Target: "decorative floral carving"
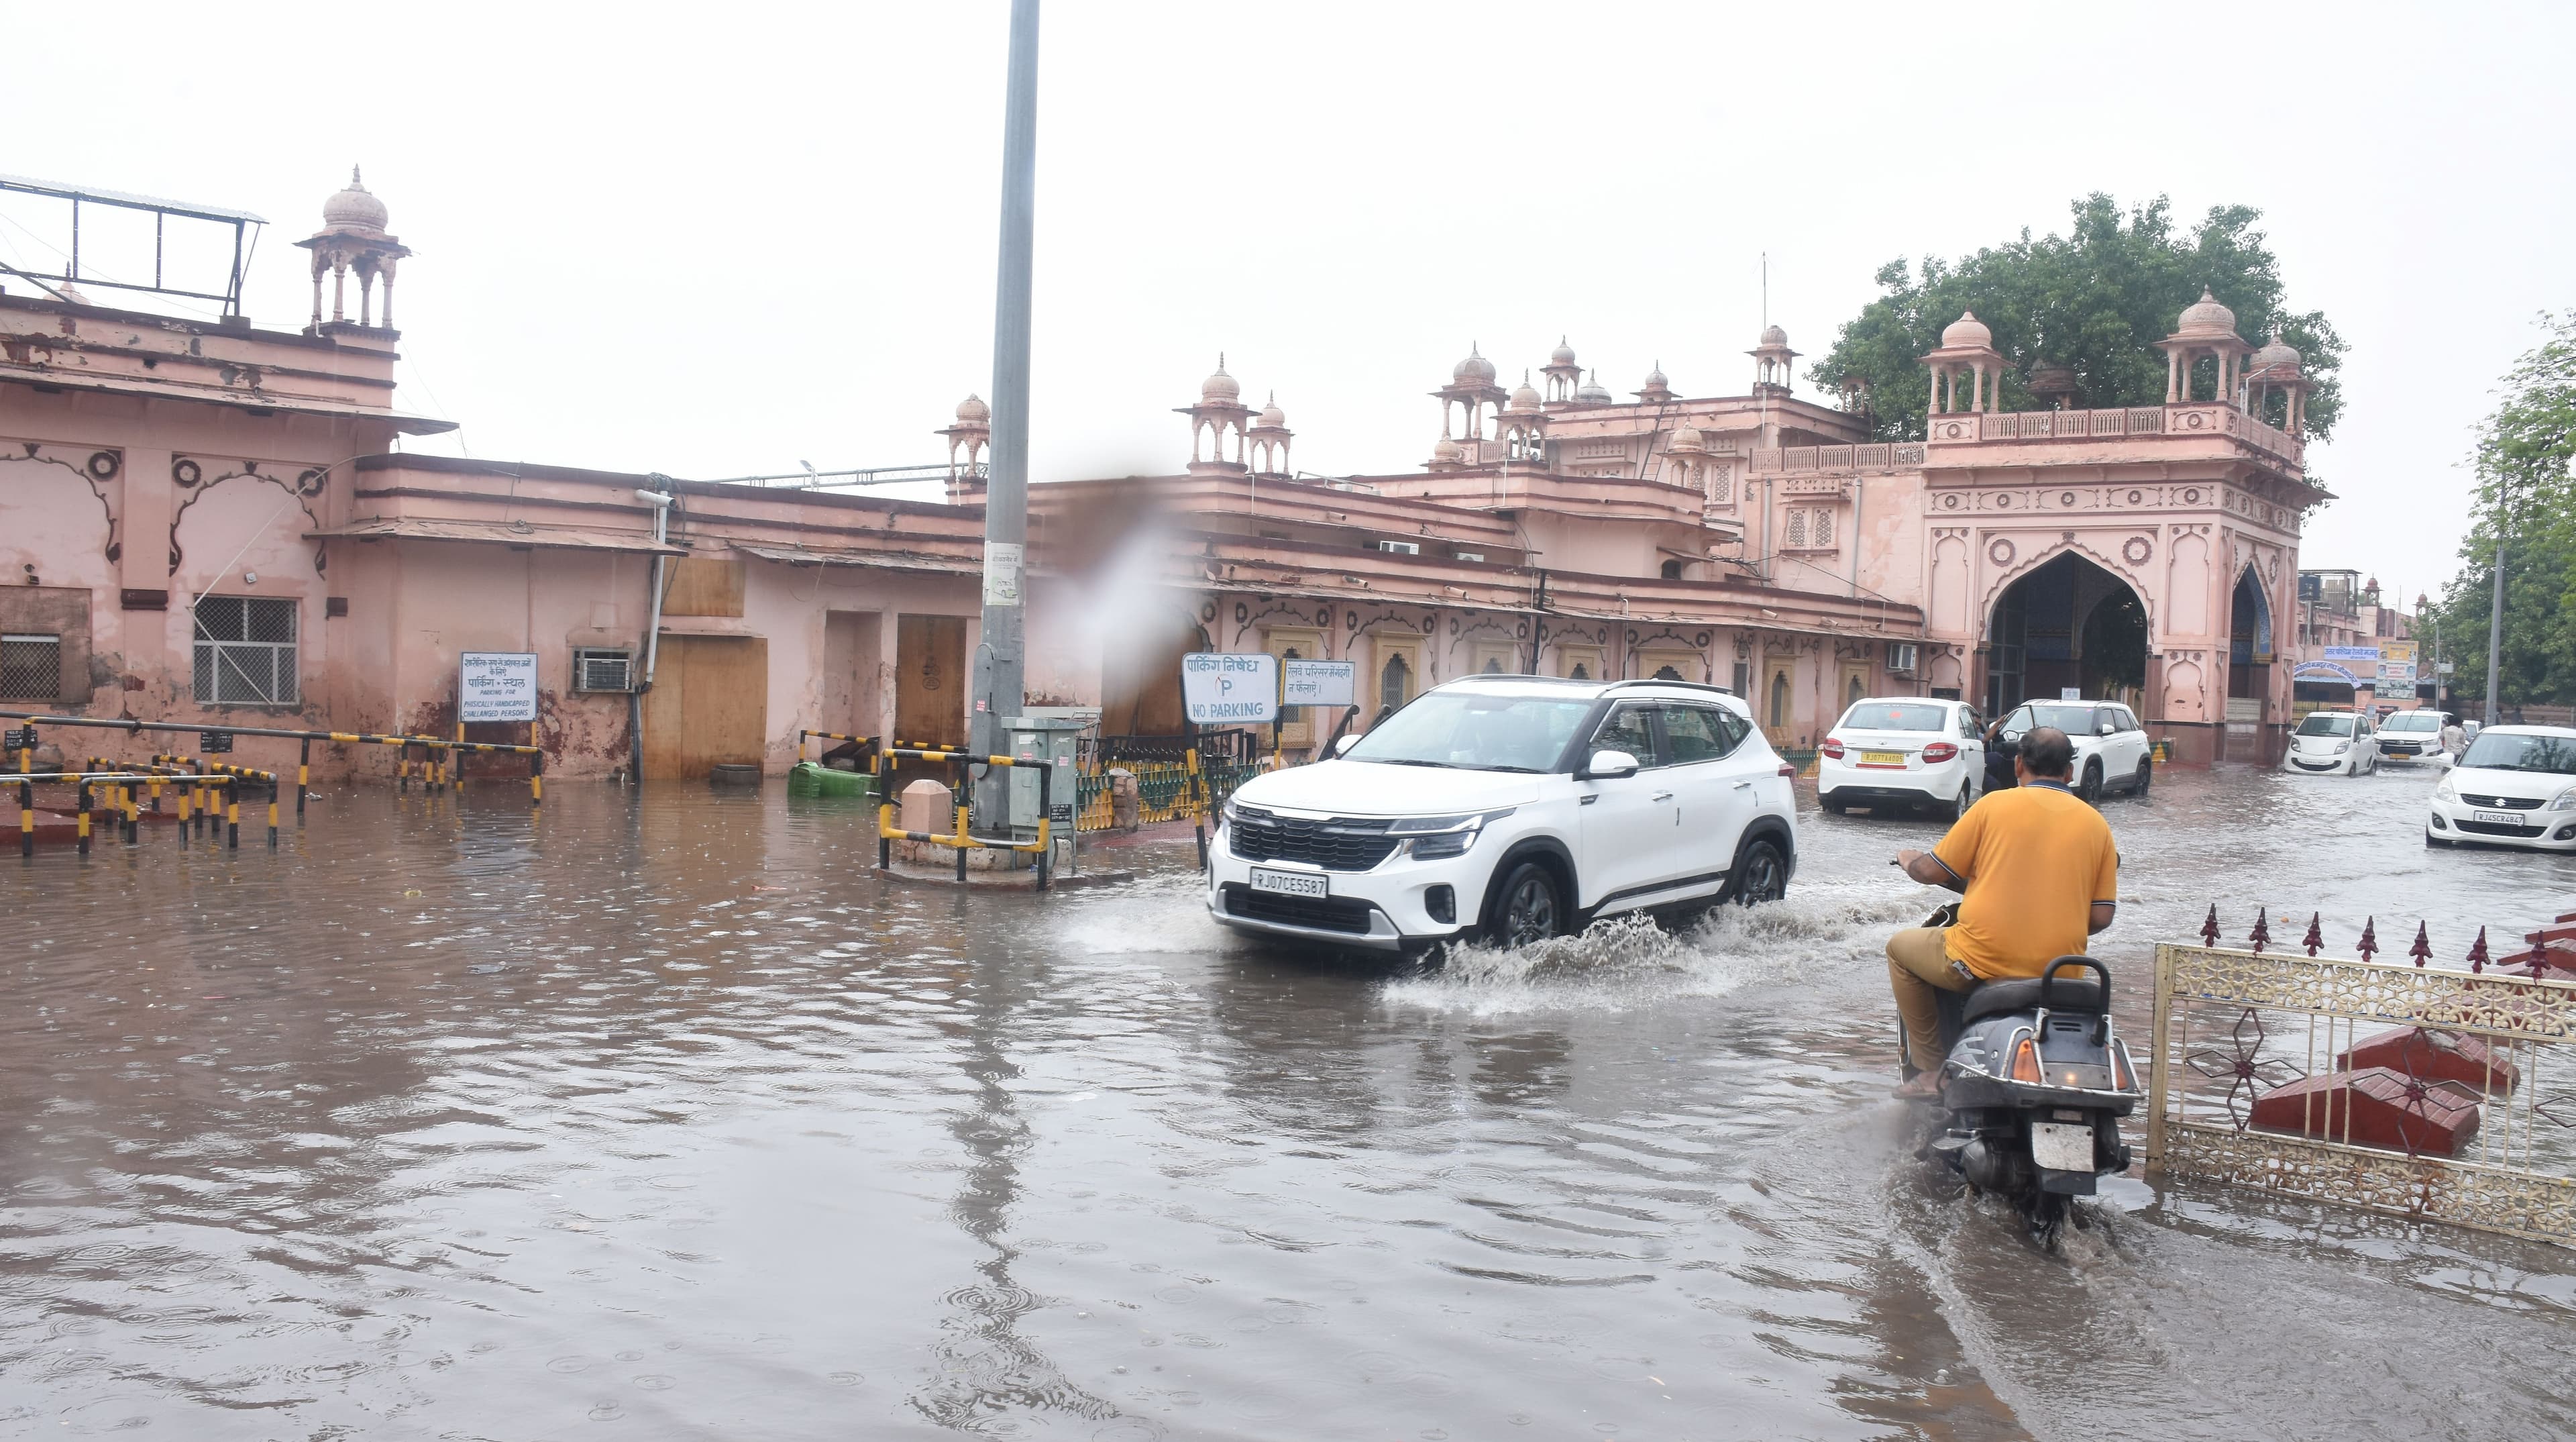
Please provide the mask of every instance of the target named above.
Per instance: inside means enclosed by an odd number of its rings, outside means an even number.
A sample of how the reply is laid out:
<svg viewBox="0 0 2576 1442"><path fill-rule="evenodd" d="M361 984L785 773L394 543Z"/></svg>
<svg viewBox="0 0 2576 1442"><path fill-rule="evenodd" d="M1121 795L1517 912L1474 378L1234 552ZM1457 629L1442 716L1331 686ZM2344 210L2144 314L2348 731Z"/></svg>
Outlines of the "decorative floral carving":
<svg viewBox="0 0 2576 1442"><path fill-rule="evenodd" d="M2133 565L2144 565L2152 559L2154 552L2153 542L2143 534L2129 538L2123 545L2122 552L2125 559Z"/></svg>
<svg viewBox="0 0 2576 1442"><path fill-rule="evenodd" d="M2017 548L2009 538L1997 537L1988 544L1987 553L1990 562L1998 566L2010 566L2017 557Z"/></svg>

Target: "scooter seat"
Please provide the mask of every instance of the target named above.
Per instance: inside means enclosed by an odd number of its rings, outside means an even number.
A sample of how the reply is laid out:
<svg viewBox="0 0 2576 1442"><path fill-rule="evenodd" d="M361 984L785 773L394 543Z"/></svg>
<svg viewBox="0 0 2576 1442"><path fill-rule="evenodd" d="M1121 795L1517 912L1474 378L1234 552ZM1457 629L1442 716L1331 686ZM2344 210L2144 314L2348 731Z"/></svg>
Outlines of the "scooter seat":
<svg viewBox="0 0 2576 1442"><path fill-rule="evenodd" d="M1964 1007L1962 1025L1972 1024L1989 1017L2033 1010L2041 1004L2042 980L2035 978L1987 982L1969 994ZM2107 1010L2103 987L2096 977L2062 972L2049 989L2049 1003L2055 1010L2097 1013Z"/></svg>

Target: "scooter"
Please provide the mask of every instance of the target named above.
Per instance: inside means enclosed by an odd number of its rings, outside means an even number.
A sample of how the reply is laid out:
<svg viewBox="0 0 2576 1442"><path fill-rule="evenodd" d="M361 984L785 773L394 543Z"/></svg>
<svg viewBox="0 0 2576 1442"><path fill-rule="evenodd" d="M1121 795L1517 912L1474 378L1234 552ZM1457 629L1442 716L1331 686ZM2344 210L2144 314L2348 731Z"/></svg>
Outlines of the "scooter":
<svg viewBox="0 0 2576 1442"><path fill-rule="evenodd" d="M2054 1251L2074 1198L2096 1194L2098 1177L2125 1172L2132 1154L2120 1136L2118 1119L2131 1114L2142 1096L2134 1066L2109 1014L2110 972L2100 961L2079 954L2057 957L2038 978L1984 983L1970 992L1941 992L1941 1038L1946 1048L1938 1132L1922 1151L1962 1176L1974 1192L1995 1192L2010 1201L2042 1248ZM1902 1066L1907 1080L1916 1073L1909 1058ZM2092 978L2060 974L2090 970Z"/></svg>

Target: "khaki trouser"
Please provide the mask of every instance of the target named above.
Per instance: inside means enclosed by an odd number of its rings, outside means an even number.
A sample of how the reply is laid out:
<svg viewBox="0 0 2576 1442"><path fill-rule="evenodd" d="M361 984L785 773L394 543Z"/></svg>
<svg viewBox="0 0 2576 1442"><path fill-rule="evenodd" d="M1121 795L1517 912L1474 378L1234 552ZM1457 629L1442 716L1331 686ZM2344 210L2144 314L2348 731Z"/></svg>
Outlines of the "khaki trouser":
<svg viewBox="0 0 2576 1442"><path fill-rule="evenodd" d="M1961 992L1978 985L1945 954L1943 929L1924 927L1896 931L1886 945L1892 987L1904 1024L1911 1063L1920 1071L1938 1072L1945 1060L1939 1042L1939 1005L1934 989Z"/></svg>

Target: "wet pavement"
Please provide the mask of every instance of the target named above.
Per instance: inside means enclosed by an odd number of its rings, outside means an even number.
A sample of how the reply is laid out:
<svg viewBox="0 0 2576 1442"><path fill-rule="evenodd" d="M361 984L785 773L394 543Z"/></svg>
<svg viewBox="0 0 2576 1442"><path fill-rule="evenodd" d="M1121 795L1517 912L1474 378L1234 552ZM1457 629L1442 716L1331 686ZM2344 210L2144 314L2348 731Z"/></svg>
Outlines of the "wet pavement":
<svg viewBox="0 0 2576 1442"><path fill-rule="evenodd" d="M1637 924L1406 977L1224 938L1201 911L1187 838L1120 851L1134 884L1047 897L877 882L865 820L830 801L564 784L538 820L500 783L449 800L337 789L277 854L143 847L0 863L12 1004L0 1017L0 1437L149 1434L192 1438L2055 1438L2547 1436L2576 1429L2576 1253L2219 1190L2118 1181L2060 1257L2037 1256L2000 1209L1951 1197L1908 1152L1879 944L1937 900L1885 864L1932 823L1808 814L1791 899L1674 937ZM2102 939L2131 1028L2143 1032L2150 942L2190 936L2213 900L2236 938L2264 902L2347 951L2364 914L2455 959L2480 924L2525 924L2576 892L2576 860L2423 848L2420 773L2345 779L2167 772L2148 800L2105 803L2125 854L2120 923Z"/></svg>

